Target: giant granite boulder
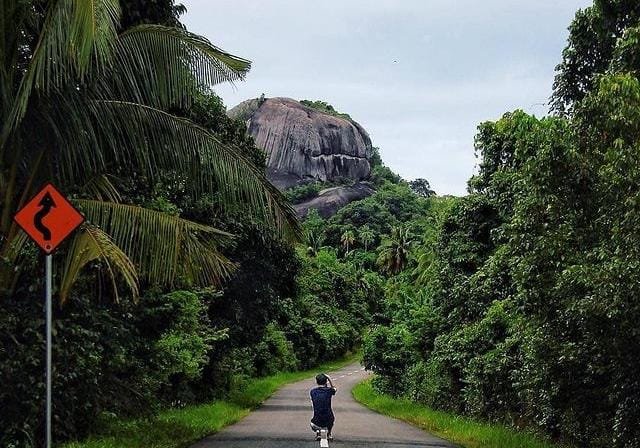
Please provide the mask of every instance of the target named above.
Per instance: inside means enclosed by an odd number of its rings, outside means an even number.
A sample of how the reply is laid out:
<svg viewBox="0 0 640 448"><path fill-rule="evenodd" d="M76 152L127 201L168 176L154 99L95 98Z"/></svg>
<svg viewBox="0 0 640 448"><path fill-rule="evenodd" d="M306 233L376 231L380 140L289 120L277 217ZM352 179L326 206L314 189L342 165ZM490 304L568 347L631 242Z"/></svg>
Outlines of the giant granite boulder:
<svg viewBox="0 0 640 448"><path fill-rule="evenodd" d="M349 119L325 113L301 104L295 100L287 98L272 98L268 99L255 99L244 101L229 111L229 116L246 120L249 134L253 136L257 145L265 151L268 157L268 177L277 187L284 189L310 181L329 181L341 178L349 178L357 181L367 178L370 172L369 158L372 152L371 141L366 131L357 123Z"/></svg>
<svg viewBox="0 0 640 448"><path fill-rule="evenodd" d="M331 216L337 212L340 208L354 201L363 199L373 194L375 190L366 182L360 182L350 186L338 186L325 189L319 192L318 196L294 205L294 207L299 217L304 218L308 214L311 209L316 209L321 217L326 218Z"/></svg>

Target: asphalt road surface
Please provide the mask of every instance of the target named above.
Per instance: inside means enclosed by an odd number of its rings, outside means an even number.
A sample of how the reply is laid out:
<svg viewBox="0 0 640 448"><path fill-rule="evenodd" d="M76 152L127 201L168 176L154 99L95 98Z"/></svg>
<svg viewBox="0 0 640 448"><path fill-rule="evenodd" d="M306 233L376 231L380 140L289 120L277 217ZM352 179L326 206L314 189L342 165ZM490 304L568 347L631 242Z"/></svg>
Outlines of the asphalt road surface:
<svg viewBox="0 0 640 448"><path fill-rule="evenodd" d="M315 434L309 429L309 421L312 415L312 410L308 392L315 384L315 378L305 380L285 386L277 392L258 409L239 422L195 444L192 448L257 448L318 447L320 443L315 441ZM330 442L330 447L338 448L351 447L373 447L396 448L419 447L454 447L456 446L408 424L373 412L356 402L351 395L351 389L369 375L358 364L352 364L340 370L329 373L339 391L333 398L333 408L336 420L333 432L335 439Z"/></svg>

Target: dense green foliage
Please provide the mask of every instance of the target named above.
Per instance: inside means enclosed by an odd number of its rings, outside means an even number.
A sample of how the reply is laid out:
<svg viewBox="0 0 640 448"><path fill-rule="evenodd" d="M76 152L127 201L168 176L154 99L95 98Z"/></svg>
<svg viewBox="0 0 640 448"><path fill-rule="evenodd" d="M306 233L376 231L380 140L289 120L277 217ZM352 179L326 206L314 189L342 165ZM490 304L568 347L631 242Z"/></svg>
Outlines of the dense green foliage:
<svg viewBox="0 0 640 448"><path fill-rule="evenodd" d="M84 434L94 426L99 415L106 412L121 415L146 414L176 401L183 401L191 398L188 388L190 382L200 377L212 345L225 337L225 333L212 330L206 315L206 305L211 295L177 291L169 294L148 292L135 304L126 301L117 306L77 296L63 309L55 310L55 358L54 393L56 432L60 438ZM43 368L43 344L41 295L25 292L18 297L4 298L0 315L0 345L3 357L0 374L3 385L0 392L3 407L0 413L0 422L3 429L0 439L1 446L20 446L34 442L42 432Z"/></svg>
<svg viewBox="0 0 640 448"><path fill-rule="evenodd" d="M385 181L372 196L359 201L353 202L340 209L335 215L326 220L326 225L320 230L322 239L328 244L336 248L340 247L340 237L347 230L353 230L359 233L365 226L373 232L373 241L368 242L369 248L376 249L385 236L390 236L392 228L404 224L412 229L414 233L421 234L423 229L429 225L429 211L437 200L431 201L417 196L406 183L393 183ZM364 248L364 243L356 239L355 247Z"/></svg>
<svg viewBox="0 0 640 448"><path fill-rule="evenodd" d="M426 179L420 178L409 182L409 184L413 192L419 196L427 198L436 194L431 188L429 183Z"/></svg>
<svg viewBox="0 0 640 448"><path fill-rule="evenodd" d="M158 24L175 27L181 27L182 25L179 21L180 16L186 12L186 8L180 3L176 4L175 0L120 0L122 10L121 25L124 30L134 26L142 24Z"/></svg>
<svg viewBox="0 0 640 448"><path fill-rule="evenodd" d="M327 187L324 183L316 182L299 185L288 189L285 193L287 197L293 204L297 204L313 198L317 196L322 189Z"/></svg>
<svg viewBox="0 0 640 448"><path fill-rule="evenodd" d="M401 307L389 302L384 317L366 336L364 351L366 365L381 375L375 382L379 389L411 398L435 408L532 428L579 446L604 447L637 447L639 442L640 388L635 374L640 366L640 347L638 287L640 200L640 81L634 76L622 74L600 78L596 89L577 104L573 117L537 119L519 111L480 126L476 144L481 160L480 173L469 181L471 195L457 200L440 227L435 240L417 249L423 259L415 273L420 286L406 285L408 296Z"/></svg>
<svg viewBox="0 0 640 448"><path fill-rule="evenodd" d="M552 105L556 111L565 111L584 98L597 84L597 77L611 71L640 69L640 56L638 36L640 23L640 4L635 0L595 0L593 6L578 11L569 29L568 46L564 49L562 62L557 66Z"/></svg>

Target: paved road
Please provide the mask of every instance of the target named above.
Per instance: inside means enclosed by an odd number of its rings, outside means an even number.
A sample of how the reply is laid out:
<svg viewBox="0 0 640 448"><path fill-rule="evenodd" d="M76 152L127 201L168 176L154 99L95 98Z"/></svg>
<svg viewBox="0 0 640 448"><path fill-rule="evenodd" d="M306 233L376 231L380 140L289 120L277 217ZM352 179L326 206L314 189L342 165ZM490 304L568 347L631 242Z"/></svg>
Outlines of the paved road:
<svg viewBox="0 0 640 448"><path fill-rule="evenodd" d="M318 447L319 443L314 441L314 434L308 427L312 412L308 392L315 384L314 377L284 387L277 392L258 409L241 421L196 444L191 448L259 448ZM403 422L386 417L369 410L355 401L351 395L351 389L369 375L357 364L353 364L338 371L329 373L338 389L338 393L333 399L333 408L337 419L333 432L336 439L329 445L334 448L354 447L391 448L424 447L455 447L449 443Z"/></svg>

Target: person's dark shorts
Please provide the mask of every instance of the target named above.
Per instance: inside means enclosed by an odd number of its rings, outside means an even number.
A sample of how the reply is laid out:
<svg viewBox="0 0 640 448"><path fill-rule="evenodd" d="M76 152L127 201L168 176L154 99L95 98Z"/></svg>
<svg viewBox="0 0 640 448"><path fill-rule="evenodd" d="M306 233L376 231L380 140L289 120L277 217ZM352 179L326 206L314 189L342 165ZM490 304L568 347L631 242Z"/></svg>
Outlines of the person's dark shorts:
<svg viewBox="0 0 640 448"><path fill-rule="evenodd" d="M328 432L331 432L334 425L335 418L331 420L323 421L321 422L322 424L314 422L314 420L310 421L310 426L313 431L317 431L323 428L327 428Z"/></svg>

